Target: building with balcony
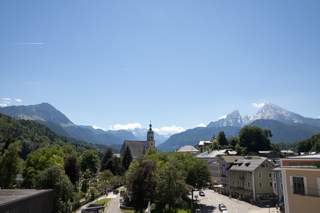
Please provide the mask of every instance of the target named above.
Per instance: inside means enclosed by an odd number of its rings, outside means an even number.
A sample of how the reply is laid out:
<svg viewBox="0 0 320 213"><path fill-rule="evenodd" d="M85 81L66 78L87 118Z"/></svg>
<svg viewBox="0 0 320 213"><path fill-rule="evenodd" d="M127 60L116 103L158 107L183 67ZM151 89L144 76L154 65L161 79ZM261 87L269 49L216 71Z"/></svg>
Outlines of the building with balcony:
<svg viewBox="0 0 320 213"><path fill-rule="evenodd" d="M316 212L320 212L320 154L310 155L298 156L282 159L281 160L282 179L283 183L284 207L286 213Z"/></svg>

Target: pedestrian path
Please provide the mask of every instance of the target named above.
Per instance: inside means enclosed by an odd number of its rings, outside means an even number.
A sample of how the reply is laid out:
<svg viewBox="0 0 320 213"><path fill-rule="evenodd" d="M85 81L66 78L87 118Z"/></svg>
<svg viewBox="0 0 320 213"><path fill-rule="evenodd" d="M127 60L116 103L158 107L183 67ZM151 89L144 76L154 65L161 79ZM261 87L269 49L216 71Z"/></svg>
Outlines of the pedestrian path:
<svg viewBox="0 0 320 213"><path fill-rule="evenodd" d="M76 213L81 213L81 210L88 207L89 205L97 201L102 199L111 198L111 200L108 204L109 207L110 202L114 199L112 198L116 198L119 194L117 195L110 193L109 192L108 196L104 195L100 197L99 197L93 201L90 202L84 205L77 210ZM106 211L106 210L108 207L105 209L105 213Z"/></svg>

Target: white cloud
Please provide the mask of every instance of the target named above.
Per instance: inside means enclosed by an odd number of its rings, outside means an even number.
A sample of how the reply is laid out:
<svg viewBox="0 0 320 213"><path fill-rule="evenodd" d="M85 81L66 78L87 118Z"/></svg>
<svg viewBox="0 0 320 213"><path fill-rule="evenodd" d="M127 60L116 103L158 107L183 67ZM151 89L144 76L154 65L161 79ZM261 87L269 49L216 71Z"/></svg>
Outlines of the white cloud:
<svg viewBox="0 0 320 213"><path fill-rule="evenodd" d="M320 116L316 117L320 119Z"/></svg>
<svg viewBox="0 0 320 213"><path fill-rule="evenodd" d="M224 115L220 117L219 116L219 121L220 119L224 119L228 116L226 115Z"/></svg>
<svg viewBox="0 0 320 213"><path fill-rule="evenodd" d="M178 133L183 132L185 131L183 127L177 127L173 125L170 127L161 127L160 131L171 132L180 132Z"/></svg>
<svg viewBox="0 0 320 213"><path fill-rule="evenodd" d="M95 128L93 129L100 129L105 131L105 129L97 126L95 125L91 127Z"/></svg>
<svg viewBox="0 0 320 213"><path fill-rule="evenodd" d="M206 127L206 125L202 123L201 123L196 126L198 127Z"/></svg>
<svg viewBox="0 0 320 213"><path fill-rule="evenodd" d="M140 123L136 123L130 124L131 123L124 125L118 124L114 125L110 125L110 128L108 129L113 130L126 130L131 129L140 128L142 127Z"/></svg>
<svg viewBox="0 0 320 213"><path fill-rule="evenodd" d="M8 105L6 104L0 104L0 107L6 107Z"/></svg>
<svg viewBox="0 0 320 213"><path fill-rule="evenodd" d="M266 104L264 103L259 103L261 104L253 103L252 102L252 106L255 108L260 108L264 106Z"/></svg>
<svg viewBox="0 0 320 213"><path fill-rule="evenodd" d="M157 128L152 128L154 131L159 132L161 130Z"/></svg>
<svg viewBox="0 0 320 213"><path fill-rule="evenodd" d="M15 101L19 102L23 102L22 101L21 99L15 99Z"/></svg>
<svg viewBox="0 0 320 213"><path fill-rule="evenodd" d="M4 101L5 104L10 104L10 101Z"/></svg>
<svg viewBox="0 0 320 213"><path fill-rule="evenodd" d="M7 101L11 101L11 99L9 98L3 98L3 100Z"/></svg>

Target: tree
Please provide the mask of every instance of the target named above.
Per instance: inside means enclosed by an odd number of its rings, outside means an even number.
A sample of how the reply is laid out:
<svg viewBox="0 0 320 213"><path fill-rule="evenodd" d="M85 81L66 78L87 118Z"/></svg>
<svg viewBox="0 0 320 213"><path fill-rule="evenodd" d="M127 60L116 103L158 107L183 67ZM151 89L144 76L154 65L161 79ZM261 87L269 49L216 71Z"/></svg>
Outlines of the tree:
<svg viewBox="0 0 320 213"><path fill-rule="evenodd" d="M221 147L229 145L228 144L228 142L224 131L220 131L217 137L218 143Z"/></svg>
<svg viewBox="0 0 320 213"><path fill-rule="evenodd" d="M185 181L186 177L182 169L181 163L175 157L170 157L168 162L165 163L158 171L156 177L157 186L156 187L156 194L159 202L163 204L169 204L169 213L171 212L171 208L173 208L176 204L180 204L184 202L183 199L191 187L188 186Z"/></svg>
<svg viewBox="0 0 320 213"><path fill-rule="evenodd" d="M80 166L77 162L77 158L75 157L69 157L67 161L64 165L65 172L68 177L69 177L70 181L74 184L76 184L77 181L79 181L80 173Z"/></svg>
<svg viewBox="0 0 320 213"><path fill-rule="evenodd" d="M20 146L18 141L14 142L10 141L8 145L5 150L3 150L2 154L0 157L0 187L4 189L7 189L12 188L13 184L14 184L16 179L16 175L20 172L21 169L22 159L20 159L18 154L21 150L21 146Z"/></svg>
<svg viewBox="0 0 320 213"><path fill-rule="evenodd" d="M116 156L113 157L113 158L115 165L115 175L123 175L125 171L125 169L122 164L121 160L122 159Z"/></svg>
<svg viewBox="0 0 320 213"><path fill-rule="evenodd" d="M256 152L260 150L270 150L270 142L269 137L272 137L272 132L268 129L262 130L260 127L256 126L245 126L240 130L239 135L239 146L247 148L248 153L249 152Z"/></svg>
<svg viewBox="0 0 320 213"><path fill-rule="evenodd" d="M40 172L52 165L56 165L62 168L63 168L64 162L61 152L53 147L42 147L32 152L28 155L26 160L25 163L25 168L23 172L24 179L23 183L23 187L28 188L32 187L32 178Z"/></svg>
<svg viewBox="0 0 320 213"><path fill-rule="evenodd" d="M216 137L214 133L211 140L211 142L212 142L216 141Z"/></svg>
<svg viewBox="0 0 320 213"><path fill-rule="evenodd" d="M238 143L238 138L236 137L231 137L228 142L229 143L229 147L233 149L235 149L235 148Z"/></svg>
<svg viewBox="0 0 320 213"><path fill-rule="evenodd" d="M108 160L112 158L113 158L113 152L112 148L108 148L104 153L102 158L101 161L100 169L101 167L100 171L104 171L105 169L104 167Z"/></svg>
<svg viewBox="0 0 320 213"><path fill-rule="evenodd" d="M191 195L192 193L192 203L193 201L193 193L194 189L199 189L206 188L211 179L211 174L210 170L206 161L203 161L197 158L195 158L191 155L187 153L171 153L173 154L179 159L181 160L183 167L184 171L186 174L186 183L192 186Z"/></svg>
<svg viewBox="0 0 320 213"><path fill-rule="evenodd" d="M103 166L103 171L106 170L110 170L114 175L115 173L115 168L116 170L115 163L115 162L113 158L110 158Z"/></svg>
<svg viewBox="0 0 320 213"><path fill-rule="evenodd" d="M147 200L152 199L155 190L156 182L155 177L156 165L156 161L152 160L147 156L139 156L135 163L130 165L127 188L132 193L132 197L131 201L136 211L140 211L142 213L144 208L147 204Z"/></svg>
<svg viewBox="0 0 320 213"><path fill-rule="evenodd" d="M54 195L53 212L61 212L65 213L69 212L70 204L68 201L72 198L73 186L69 179L67 175L65 175L63 170L60 166L52 165L41 172L34 177L33 182L35 188L38 189L54 189Z"/></svg>
<svg viewBox="0 0 320 213"><path fill-rule="evenodd" d="M99 158L97 152L98 151L93 150L89 149L91 150L87 150L81 155L81 159L80 166L82 171L86 171L86 169L89 169L92 173L96 173L99 167Z"/></svg>
<svg viewBox="0 0 320 213"><path fill-rule="evenodd" d="M131 162L132 162L133 158L132 159L131 151L129 147L130 146L127 146L124 153L122 160L122 165L124 166L125 170L128 170L129 167Z"/></svg>

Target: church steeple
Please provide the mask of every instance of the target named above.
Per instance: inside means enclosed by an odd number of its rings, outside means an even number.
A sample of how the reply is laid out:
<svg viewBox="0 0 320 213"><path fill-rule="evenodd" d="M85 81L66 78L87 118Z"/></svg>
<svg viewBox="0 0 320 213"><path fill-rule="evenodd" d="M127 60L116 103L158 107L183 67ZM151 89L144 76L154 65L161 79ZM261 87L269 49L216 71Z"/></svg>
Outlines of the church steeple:
<svg viewBox="0 0 320 213"><path fill-rule="evenodd" d="M149 131L147 133L147 137L148 147L155 147L154 134L153 130L152 129L152 125L150 120Z"/></svg>

